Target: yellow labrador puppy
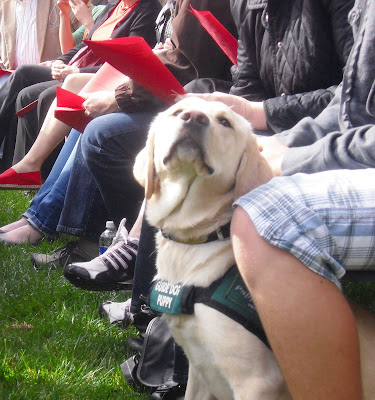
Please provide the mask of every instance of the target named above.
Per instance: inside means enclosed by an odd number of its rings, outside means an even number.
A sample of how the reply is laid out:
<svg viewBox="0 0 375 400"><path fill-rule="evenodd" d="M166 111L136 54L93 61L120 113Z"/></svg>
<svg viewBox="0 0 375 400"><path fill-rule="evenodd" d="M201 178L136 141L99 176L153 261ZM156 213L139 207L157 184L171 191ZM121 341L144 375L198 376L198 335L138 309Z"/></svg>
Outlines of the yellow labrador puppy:
<svg viewBox="0 0 375 400"><path fill-rule="evenodd" d="M149 222L160 230L156 236L157 248L157 293L156 301L162 310L170 308L174 310L186 307L180 304L183 288L209 288L220 278L226 275L235 262L229 237L222 234L232 217L232 204L235 199L272 178L271 169L261 154L249 123L222 103L205 101L198 98L186 98L158 115L151 126L146 146L137 157L134 169L135 178L144 186L147 200L146 216ZM281 400L290 399L282 374L269 347L241 324L203 302L197 301L192 308L192 313L166 313L165 316L175 339L184 349L189 359L189 375L186 400L229 400L233 399L260 400ZM367 363L364 378L369 394L365 399L374 399L374 382L375 371ZM372 320L366 331L372 330L372 335L367 336L368 342L363 352L374 351L374 324Z"/></svg>

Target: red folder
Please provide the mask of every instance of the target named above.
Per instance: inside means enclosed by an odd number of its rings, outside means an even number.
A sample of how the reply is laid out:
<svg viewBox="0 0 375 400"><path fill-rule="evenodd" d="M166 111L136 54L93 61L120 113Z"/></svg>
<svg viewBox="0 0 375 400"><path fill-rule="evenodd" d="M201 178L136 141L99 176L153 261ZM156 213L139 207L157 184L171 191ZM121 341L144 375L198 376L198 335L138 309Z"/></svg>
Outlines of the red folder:
<svg viewBox="0 0 375 400"><path fill-rule="evenodd" d="M57 106L55 110L55 117L70 126L83 133L86 125L93 119L85 115L83 106L82 105L85 100L83 97L66 90L58 87L56 92ZM115 89L129 78L117 70L107 63L105 63L82 89L79 93L90 93L98 91L111 91Z"/></svg>
<svg viewBox="0 0 375 400"><path fill-rule="evenodd" d="M17 110L16 114L19 119L21 117L36 107L38 103L38 100L36 100L32 102L18 111Z"/></svg>
<svg viewBox="0 0 375 400"><path fill-rule="evenodd" d="M55 117L73 128L77 129L79 132L83 132L86 126L86 125L93 119L85 115L85 111L82 105L85 100L84 98L78 95L64 89L60 87L56 87L56 92L57 106L55 110Z"/></svg>
<svg viewBox="0 0 375 400"><path fill-rule="evenodd" d="M107 62L145 88L169 104L173 103L176 96L180 94L185 94L186 92L182 86L168 69L153 52L149 45L140 37L126 37L102 41L84 41L102 60Z"/></svg>
<svg viewBox="0 0 375 400"><path fill-rule="evenodd" d="M232 62L233 64L237 66L237 58L238 42L224 26L213 16L211 12L207 11L198 11L191 7L191 13L199 20L201 24L212 37Z"/></svg>

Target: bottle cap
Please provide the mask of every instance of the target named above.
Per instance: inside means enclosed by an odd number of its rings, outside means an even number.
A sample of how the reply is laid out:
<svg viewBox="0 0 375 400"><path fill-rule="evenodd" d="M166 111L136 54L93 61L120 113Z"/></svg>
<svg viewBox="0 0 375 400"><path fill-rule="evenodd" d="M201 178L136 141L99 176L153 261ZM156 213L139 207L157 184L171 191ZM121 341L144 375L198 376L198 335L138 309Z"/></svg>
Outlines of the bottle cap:
<svg viewBox="0 0 375 400"><path fill-rule="evenodd" d="M113 230L117 229L116 228L113 221L107 221L106 224L106 229Z"/></svg>

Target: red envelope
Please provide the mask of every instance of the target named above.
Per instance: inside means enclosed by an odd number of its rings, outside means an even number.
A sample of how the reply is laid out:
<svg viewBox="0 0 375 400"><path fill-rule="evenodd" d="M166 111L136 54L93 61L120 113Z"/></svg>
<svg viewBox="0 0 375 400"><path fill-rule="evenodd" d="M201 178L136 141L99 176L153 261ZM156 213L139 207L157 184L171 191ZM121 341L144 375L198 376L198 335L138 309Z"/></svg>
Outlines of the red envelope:
<svg viewBox="0 0 375 400"><path fill-rule="evenodd" d="M191 13L199 20L201 24L212 37L232 62L233 64L237 66L237 58L238 42L224 26L213 16L211 12L207 11L198 11L191 7Z"/></svg>
<svg viewBox="0 0 375 400"><path fill-rule="evenodd" d="M85 111L82 105L85 100L84 98L78 95L64 89L60 87L56 87L56 92L57 106L55 110L55 117L80 132L83 132L86 126L86 125L93 119L85 115Z"/></svg>
<svg viewBox="0 0 375 400"><path fill-rule="evenodd" d="M162 63L142 37L125 37L108 40L100 41L84 41L102 60L107 62L145 88L169 104L173 103L175 97L179 94L185 94L186 92L182 86L164 64Z"/></svg>

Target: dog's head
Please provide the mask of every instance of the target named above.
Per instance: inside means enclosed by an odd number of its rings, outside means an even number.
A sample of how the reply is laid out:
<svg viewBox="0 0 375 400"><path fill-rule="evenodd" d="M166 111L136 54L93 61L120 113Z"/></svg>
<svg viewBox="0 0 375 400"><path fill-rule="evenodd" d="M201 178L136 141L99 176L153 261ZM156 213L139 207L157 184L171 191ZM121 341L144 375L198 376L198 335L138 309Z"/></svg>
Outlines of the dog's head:
<svg viewBox="0 0 375 400"><path fill-rule="evenodd" d="M247 121L221 102L208 102L198 98L189 97L183 100L158 115L151 125L146 146L137 157L134 169L135 176L139 183L145 187L145 193L148 204L147 217L153 225L163 228L176 225L184 229L202 224L202 220L216 218L219 222L222 215L231 213L231 204L234 199L270 179L272 174L268 165L261 155L250 125ZM230 218L227 214L223 218Z"/></svg>

